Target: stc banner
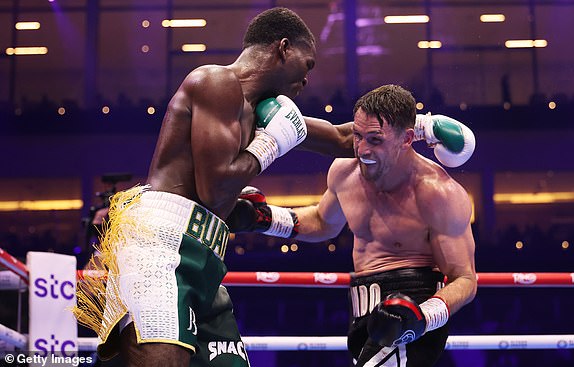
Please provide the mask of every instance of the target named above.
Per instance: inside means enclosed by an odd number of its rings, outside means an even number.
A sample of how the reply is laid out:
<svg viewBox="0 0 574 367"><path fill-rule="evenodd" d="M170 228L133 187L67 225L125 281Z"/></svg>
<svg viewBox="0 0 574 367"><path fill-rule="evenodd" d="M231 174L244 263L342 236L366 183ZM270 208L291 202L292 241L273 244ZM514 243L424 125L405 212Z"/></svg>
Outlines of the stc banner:
<svg viewBox="0 0 574 367"><path fill-rule="evenodd" d="M72 256L42 252L27 252L27 264L29 271L29 348L32 353L42 356L58 355L65 358L77 356L78 347L77 334L77 321L70 310L76 303L76 258Z"/></svg>

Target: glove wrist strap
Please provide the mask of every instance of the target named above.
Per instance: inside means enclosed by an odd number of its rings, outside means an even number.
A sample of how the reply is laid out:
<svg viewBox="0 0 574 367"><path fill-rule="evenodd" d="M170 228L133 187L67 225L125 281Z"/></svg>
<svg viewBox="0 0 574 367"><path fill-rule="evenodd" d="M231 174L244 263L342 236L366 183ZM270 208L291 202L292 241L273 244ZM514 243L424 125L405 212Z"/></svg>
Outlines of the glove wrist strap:
<svg viewBox="0 0 574 367"><path fill-rule="evenodd" d="M414 129L415 134L414 141L425 140L427 144L435 144L439 142L439 139L435 136L434 131L434 124L431 113L429 111L426 115L418 114L417 113L416 117Z"/></svg>
<svg viewBox="0 0 574 367"><path fill-rule="evenodd" d="M446 324L449 318L450 312L446 303L441 297L434 296L429 299L421 304L420 303L420 307L424 315L426 320L426 324L425 333L439 328Z"/></svg>
<svg viewBox="0 0 574 367"><path fill-rule="evenodd" d="M272 214L272 219L270 228L267 231L263 232L264 234L274 236L286 238L290 238L294 227L294 223L293 218L289 209L276 206L272 205L268 205L271 210Z"/></svg>
<svg viewBox="0 0 574 367"><path fill-rule="evenodd" d="M255 137L246 149L246 151L250 152L258 161L260 165L261 169L259 173L263 172L279 155L279 148L276 139L270 135L261 130L255 132L256 133Z"/></svg>

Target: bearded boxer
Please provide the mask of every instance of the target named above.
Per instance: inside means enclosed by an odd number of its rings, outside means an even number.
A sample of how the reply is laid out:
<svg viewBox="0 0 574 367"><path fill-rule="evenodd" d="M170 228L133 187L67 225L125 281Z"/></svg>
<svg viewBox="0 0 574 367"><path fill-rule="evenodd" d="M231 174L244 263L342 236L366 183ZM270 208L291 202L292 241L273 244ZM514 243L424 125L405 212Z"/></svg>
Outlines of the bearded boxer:
<svg viewBox="0 0 574 367"><path fill-rule="evenodd" d="M477 285L474 258L475 245L470 225L471 205L467 192L442 167L418 154L410 144L423 135L433 143L439 160L455 165L468 159L474 148L474 137L467 127L450 118L415 117L415 101L410 92L396 85L385 85L370 92L359 99L355 105L353 130L355 158L336 159L329 170L326 191L317 205L292 210L268 205L262 193L251 186L245 189L227 222L232 232L253 231L311 242L323 241L337 236L347 222L354 235L353 252L354 271L350 289L353 321L348 334L348 346L356 366L421 367L434 365L444 348L448 334L448 318L475 297ZM448 280L444 286L445 275Z"/></svg>

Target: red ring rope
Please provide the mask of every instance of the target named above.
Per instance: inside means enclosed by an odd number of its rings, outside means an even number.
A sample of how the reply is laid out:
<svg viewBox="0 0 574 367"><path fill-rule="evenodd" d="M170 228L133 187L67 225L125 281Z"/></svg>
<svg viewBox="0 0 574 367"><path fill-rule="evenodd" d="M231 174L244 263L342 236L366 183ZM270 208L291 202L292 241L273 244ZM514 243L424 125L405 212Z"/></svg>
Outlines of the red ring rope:
<svg viewBox="0 0 574 367"><path fill-rule="evenodd" d="M349 286L350 278L350 273L297 272L228 272L223 281L223 285L238 286L277 286L300 287L345 288ZM512 286L525 287L574 287L574 273L477 273L478 285L482 287L508 287ZM26 281L28 280L27 266L22 263L0 248L0 263ZM78 270L78 280L88 276L101 276L105 274L91 270Z"/></svg>

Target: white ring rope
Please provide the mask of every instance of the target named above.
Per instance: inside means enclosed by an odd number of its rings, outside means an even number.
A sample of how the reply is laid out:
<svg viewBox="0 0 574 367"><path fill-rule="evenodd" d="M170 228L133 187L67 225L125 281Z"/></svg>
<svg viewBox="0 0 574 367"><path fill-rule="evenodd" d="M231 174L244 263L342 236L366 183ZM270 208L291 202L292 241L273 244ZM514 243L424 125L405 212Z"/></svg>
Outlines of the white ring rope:
<svg viewBox="0 0 574 367"><path fill-rule="evenodd" d="M20 349L24 349L28 343L28 337L1 324L0 325L0 341L3 341L8 344Z"/></svg>
<svg viewBox="0 0 574 367"><path fill-rule="evenodd" d="M544 349L574 349L574 334L566 334L564 335L482 335L448 336L445 350L521 350ZM248 351L347 351L347 336L251 336L241 337ZM0 324L0 339L21 349L25 347L27 341L27 337ZM99 340L95 338L78 338L78 351L95 351Z"/></svg>
<svg viewBox="0 0 574 367"><path fill-rule="evenodd" d="M4 270L0 272L0 290L25 290L28 286L26 282L20 277L10 270Z"/></svg>

